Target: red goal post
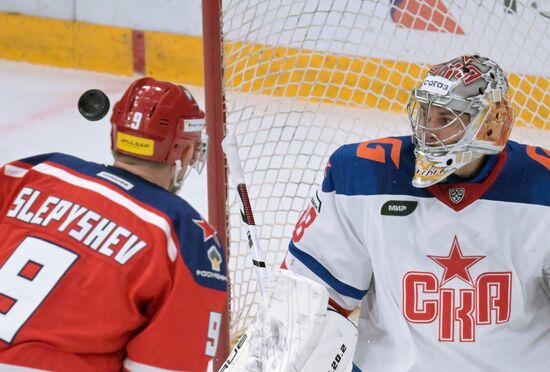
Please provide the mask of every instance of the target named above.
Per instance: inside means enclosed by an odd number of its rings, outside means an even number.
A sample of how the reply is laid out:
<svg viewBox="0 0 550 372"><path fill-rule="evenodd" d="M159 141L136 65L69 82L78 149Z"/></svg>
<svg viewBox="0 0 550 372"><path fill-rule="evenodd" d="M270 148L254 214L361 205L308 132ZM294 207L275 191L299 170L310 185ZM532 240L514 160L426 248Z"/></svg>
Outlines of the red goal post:
<svg viewBox="0 0 550 372"><path fill-rule="evenodd" d="M207 133L209 137L209 151L207 160L208 178L207 182L208 192L208 215L209 221L217 231L224 246L226 259L229 255L229 245L226 200L227 202L227 172L221 143L225 133L225 118L223 86L222 41L221 16L221 0L202 0L203 26L204 62L205 86L205 111L207 118ZM217 353L213 367L216 372L221 367L229 352L230 342L230 303L228 303L226 310L222 316L221 328L219 335ZM230 288L230 283L228 279L228 288Z"/></svg>
<svg viewBox="0 0 550 372"><path fill-rule="evenodd" d="M229 315L224 319L225 337L219 341L225 355L227 341L250 323L259 297L243 229L240 223L236 197L227 187L224 161L220 143L226 131L236 136L262 245L267 251L267 264L276 267L282 260L294 226L302 210L320 182L323 167L331 152L344 143L410 133L405 109L410 91L432 64L443 62L461 54L476 52L494 59L507 71L517 120L511 139L550 148L550 9L544 9L541 1L507 0L203 0L203 20L206 108L208 128L211 143L208 164L209 218L227 244L231 301Z"/></svg>

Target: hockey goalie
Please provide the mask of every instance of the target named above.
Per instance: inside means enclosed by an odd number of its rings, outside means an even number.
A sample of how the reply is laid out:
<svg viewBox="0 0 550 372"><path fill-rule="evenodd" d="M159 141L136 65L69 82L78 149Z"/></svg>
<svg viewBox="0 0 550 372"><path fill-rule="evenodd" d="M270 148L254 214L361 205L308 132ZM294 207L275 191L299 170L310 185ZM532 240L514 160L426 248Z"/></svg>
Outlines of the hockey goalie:
<svg viewBox="0 0 550 372"><path fill-rule="evenodd" d="M268 296L249 334L251 353L260 357L242 371L331 371L315 353L332 353L337 331L327 335L327 304L337 311L341 320L360 304L358 338L351 368L354 372L460 372L486 372L549 371L550 329L550 150L508 141L514 120L507 79L502 69L493 60L477 55L464 55L432 67L418 87L411 94L408 109L413 137L393 137L342 146L330 158L322 185L296 224L283 267L292 273L278 276L275 293ZM317 293L301 278L289 287L281 283L293 281L298 275L323 286ZM310 333L292 335L296 325ZM286 300L290 307L278 306ZM334 328L346 333L339 325Z"/></svg>

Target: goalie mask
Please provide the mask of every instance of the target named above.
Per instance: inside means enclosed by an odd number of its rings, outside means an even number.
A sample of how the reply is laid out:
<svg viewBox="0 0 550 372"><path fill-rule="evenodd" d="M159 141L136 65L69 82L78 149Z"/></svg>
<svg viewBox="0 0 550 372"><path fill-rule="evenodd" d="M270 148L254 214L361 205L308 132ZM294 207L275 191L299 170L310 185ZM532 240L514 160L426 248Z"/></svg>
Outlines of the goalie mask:
<svg viewBox="0 0 550 372"><path fill-rule="evenodd" d="M483 155L496 154L502 151L508 140L514 121L514 115L508 99L508 83L503 71L496 63L486 57L465 55L432 67L419 87L413 90L407 106L407 110L413 133L412 137L415 148L416 165L412 184L416 187L427 187L445 179L457 170Z"/></svg>
<svg viewBox="0 0 550 372"><path fill-rule="evenodd" d="M181 169L180 160L184 152L190 145L194 146L194 155L190 162L190 166L201 172L206 160L207 140L204 132L205 122L205 115L189 91L185 88L169 82L158 81L151 78L141 78L132 83L118 102L114 105L112 115L110 120L112 124L111 135L111 150L135 157L176 166L175 175L179 174ZM175 187L181 186L181 182L174 177Z"/></svg>

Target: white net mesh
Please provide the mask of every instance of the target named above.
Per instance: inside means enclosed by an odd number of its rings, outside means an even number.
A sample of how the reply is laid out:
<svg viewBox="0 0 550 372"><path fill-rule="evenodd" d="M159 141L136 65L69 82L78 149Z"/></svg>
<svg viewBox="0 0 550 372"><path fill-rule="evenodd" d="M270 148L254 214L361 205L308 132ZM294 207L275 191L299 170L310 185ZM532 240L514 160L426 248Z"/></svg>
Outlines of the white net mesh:
<svg viewBox="0 0 550 372"><path fill-rule="evenodd" d="M344 143L410 133L405 108L409 93L431 64L440 63L462 54L476 52L494 59L507 71L518 123L512 135L513 140L550 147L550 9L544 9L541 1L486 0L425 1L329 0L224 0L223 16L225 87L228 131L236 135L262 246L268 251L268 265L279 265L283 259L294 224L321 180L323 167L331 152ZM259 296L234 191L229 191L230 257L232 335L246 326L254 315Z"/></svg>

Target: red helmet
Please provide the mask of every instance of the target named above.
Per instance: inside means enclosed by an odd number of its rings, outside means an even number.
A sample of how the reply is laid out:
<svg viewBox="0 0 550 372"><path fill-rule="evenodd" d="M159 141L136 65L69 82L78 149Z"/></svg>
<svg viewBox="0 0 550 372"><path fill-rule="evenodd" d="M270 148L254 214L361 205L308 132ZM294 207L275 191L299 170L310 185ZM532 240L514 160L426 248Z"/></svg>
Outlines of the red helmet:
<svg viewBox="0 0 550 372"><path fill-rule="evenodd" d="M173 164L181 158L183 152L189 144L194 144L196 152L191 164L201 161L205 151L205 144L202 139L202 133L205 123L205 115L189 91L185 88L169 82L158 81L151 78L141 78L132 83L121 98L114 106L110 120L112 124L111 135L111 147L113 151L148 160L169 164Z"/></svg>

